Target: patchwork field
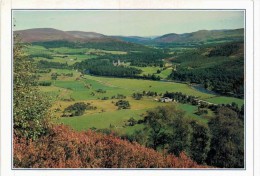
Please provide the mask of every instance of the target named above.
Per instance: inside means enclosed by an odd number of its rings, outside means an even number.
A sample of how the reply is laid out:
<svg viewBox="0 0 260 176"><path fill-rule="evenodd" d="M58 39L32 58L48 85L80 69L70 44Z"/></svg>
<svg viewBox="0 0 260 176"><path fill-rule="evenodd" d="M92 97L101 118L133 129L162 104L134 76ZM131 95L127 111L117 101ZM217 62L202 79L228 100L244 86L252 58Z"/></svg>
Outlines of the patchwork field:
<svg viewBox="0 0 260 176"><path fill-rule="evenodd" d="M54 102L53 109L58 118L54 123L62 123L70 126L77 130L86 130L91 128L96 129L109 129L114 131L121 135L126 134L131 134L136 130L145 127L141 124L137 124L133 126L127 126L127 121L131 118L138 120L142 119L148 109L152 109L158 106L164 106L168 104L154 101L161 96L153 97L144 97L140 100L135 100L132 96L133 93L147 91L154 91L159 93L157 94L165 93L166 91L173 92L181 92L188 95L192 95L209 102L219 104L236 102L239 106L243 104L243 100L230 97L220 97L215 95L203 93L196 90L186 84L171 82L156 81L132 79L112 78L87 75L82 75L78 72L74 70L60 69L52 69L50 73L41 74L40 81L49 81L53 84L50 86L40 86L41 91L46 92L53 97ZM197 106L186 104L176 103L177 108L185 111L185 117L188 119L195 119L203 123L207 123L214 113L210 111L205 115L197 115ZM89 103L97 108L94 110L87 110L82 116L68 117L61 117L65 108L77 102ZM115 104L118 99L112 98L117 96L119 94L126 96L125 100L129 101L131 108L127 109L119 110ZM51 76L53 73L57 73L61 75L55 80L51 80ZM63 75L70 73L74 74L71 77ZM98 90L104 90L101 94Z"/></svg>
<svg viewBox="0 0 260 176"><path fill-rule="evenodd" d="M160 76L161 81L156 81L140 79L118 78L112 77L96 76L84 74L72 67L75 63L90 59L94 59L100 56L113 55L127 55L128 53L124 51L111 51L99 49L87 48L71 48L67 47L51 48L47 48L35 45L31 45L26 48L27 53L33 57L36 62L43 60L53 63L62 63L67 64L70 68L61 69L51 68L49 72L39 73L39 81L42 83L49 83L49 86L39 86L41 91L47 93L51 98L53 102L52 110L57 118L54 123L62 123L70 126L77 130L98 129L110 129L122 135L127 134L131 134L136 130L144 128L143 124L137 124L133 126L127 125L129 119L133 118L137 121L143 119L147 110L152 109L158 106L164 106L168 104L157 101L165 92L178 92L190 96L194 96L198 99L211 103L218 104L230 104L234 101L240 108L245 101L242 99L223 96L219 96L202 92L193 88L189 84L170 81L165 81L172 72L172 60L165 60L164 67L154 66L141 67L135 66L130 66L142 70L139 76L148 75L153 75ZM214 114L209 108L206 114L198 115L198 107L195 105L179 103L175 102L176 108L185 111L185 117L190 120L196 120L206 124ZM65 109L78 102L88 103L96 109L86 110L81 116L66 117L62 117ZM116 96L124 96L124 100L128 101L130 105L130 109L123 109L119 110L115 104L120 99ZM157 96L145 96L140 100L136 100L132 97L133 93L142 93L145 92L156 92ZM174 55L194 50L187 48L171 49L172 54ZM211 59L207 64L217 63ZM193 66L196 61L192 62ZM223 58L218 61L223 61Z"/></svg>
<svg viewBox="0 0 260 176"><path fill-rule="evenodd" d="M140 75L156 74L156 75L161 77L163 79L167 79L167 77L171 74L172 70L172 68L171 67L166 69L163 69L159 67L134 67L142 70L142 73ZM158 74L157 71L160 70L160 71Z"/></svg>

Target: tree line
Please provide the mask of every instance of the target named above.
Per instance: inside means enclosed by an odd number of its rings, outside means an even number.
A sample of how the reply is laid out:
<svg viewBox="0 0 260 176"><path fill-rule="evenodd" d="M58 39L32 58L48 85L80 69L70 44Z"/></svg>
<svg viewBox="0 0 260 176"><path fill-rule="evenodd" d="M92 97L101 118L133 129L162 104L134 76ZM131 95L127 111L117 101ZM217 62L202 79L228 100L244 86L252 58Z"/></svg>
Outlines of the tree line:
<svg viewBox="0 0 260 176"><path fill-rule="evenodd" d="M67 47L70 48L89 48L105 50L112 51L143 51L150 50L150 48L143 45L126 42L117 41L97 42L78 42L64 41L58 40L60 41L52 41L38 42L34 42L31 44L42 46L48 49L51 48Z"/></svg>
<svg viewBox="0 0 260 176"><path fill-rule="evenodd" d="M218 108L215 112L215 116L209 120L208 124L201 123L195 120L189 120L185 118L183 111L177 109L173 106L165 106L163 107L158 107L152 110L148 110L143 120L134 124L141 123L145 126L144 130L135 131L135 133L129 136L124 136L126 139L140 143L155 150L169 153L178 156L181 152L185 152L189 156L195 161L200 164L205 164L216 167L239 168L244 168L244 126L243 121L239 118L237 113L231 109L224 106Z"/></svg>
<svg viewBox="0 0 260 176"><path fill-rule="evenodd" d="M110 60L106 59L99 60L97 59L88 59L90 60L86 60L79 63L75 63L73 67L75 68L73 69L77 69L86 74L91 74L99 76L108 76L124 78L146 79L149 80L160 80L161 78L160 76L153 74L144 75L140 75L142 72L143 71L137 68L123 65L115 66Z"/></svg>
<svg viewBox="0 0 260 176"><path fill-rule="evenodd" d="M173 72L169 75L169 79L186 82L193 83L201 84L207 89L212 90L220 94L242 98L244 97L244 58L241 47L244 43L234 42L232 43L222 44L210 46L206 46L177 55L173 61L177 64L177 69L172 71ZM233 57L229 56L233 55Z"/></svg>
<svg viewBox="0 0 260 176"><path fill-rule="evenodd" d="M239 98L243 98L244 94L244 80L243 61L244 60L240 59L241 61L234 62L232 61L221 64L220 65L208 68L190 69L182 67L179 67L176 72L173 70L169 77L170 79L187 82L201 84L207 89L212 90L220 94L238 97Z"/></svg>

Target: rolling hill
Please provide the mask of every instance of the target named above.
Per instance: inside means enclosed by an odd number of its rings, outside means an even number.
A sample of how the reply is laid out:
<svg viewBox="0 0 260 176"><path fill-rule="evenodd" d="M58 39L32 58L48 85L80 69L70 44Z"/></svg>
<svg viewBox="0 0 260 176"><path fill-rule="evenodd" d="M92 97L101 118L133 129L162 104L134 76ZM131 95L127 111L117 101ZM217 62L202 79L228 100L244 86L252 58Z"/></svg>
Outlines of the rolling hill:
<svg viewBox="0 0 260 176"><path fill-rule="evenodd" d="M128 36L112 36L114 37L127 42L131 42L140 44L151 45L158 46L156 45L162 46L174 44L183 44L188 45L193 43L197 44L201 43L202 44L213 42L228 42L239 41L243 41L244 37L244 29L234 29L232 30L200 30L195 32L179 34L173 33L171 33L156 37L150 37Z"/></svg>
<svg viewBox="0 0 260 176"><path fill-rule="evenodd" d="M151 37L147 37L131 36L110 36L116 38L123 41L128 42L136 43L141 44L146 44L152 41L152 38Z"/></svg>
<svg viewBox="0 0 260 176"><path fill-rule="evenodd" d="M31 43L32 42L37 42L56 41L70 41L77 42L75 41L82 42L110 42L119 41L119 40L105 35L93 32L72 31L64 31L51 28L37 28L33 29L29 29L25 30L15 31L14 34L19 34L23 42L27 42Z"/></svg>
<svg viewBox="0 0 260 176"><path fill-rule="evenodd" d="M153 42L160 43L164 43L183 42L199 42L213 40L243 40L244 34L244 29L236 29L234 30L202 30L195 32L190 33L178 34L172 33L161 36L154 39Z"/></svg>
<svg viewBox="0 0 260 176"><path fill-rule="evenodd" d="M141 44L159 44L182 43L197 42L220 41L243 41L244 37L244 28L239 29L225 30L200 30L195 32L179 34L173 33L166 34L158 37L152 37L130 36L108 36L98 33L93 32L73 31L64 31L51 28L36 28L34 29L29 29L25 30L15 31L14 34L19 34L23 42L38 42L53 41L57 41L61 40L65 41L94 42L127 42Z"/></svg>
<svg viewBox="0 0 260 176"><path fill-rule="evenodd" d="M36 28L24 30L14 31L14 35L19 35L22 41L22 42L33 43L31 44L42 46L46 48L64 47L77 48L86 48L103 49L107 50L128 51L133 51L146 50L150 49L146 46L121 40L117 38L93 32L73 31L64 31L51 28Z"/></svg>

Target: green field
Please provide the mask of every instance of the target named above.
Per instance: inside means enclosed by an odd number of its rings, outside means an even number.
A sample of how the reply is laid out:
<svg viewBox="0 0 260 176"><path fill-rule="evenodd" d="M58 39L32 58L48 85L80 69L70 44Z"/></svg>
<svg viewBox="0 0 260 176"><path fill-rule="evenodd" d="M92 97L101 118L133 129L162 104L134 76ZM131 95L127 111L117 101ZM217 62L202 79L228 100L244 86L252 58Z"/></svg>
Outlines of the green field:
<svg viewBox="0 0 260 176"><path fill-rule="evenodd" d="M94 91L98 89L102 89L106 91L106 93L98 94L94 97L91 97L92 99L99 98L106 96L110 97L114 95L120 94L124 94L126 96L131 96L134 92L151 91L155 91L159 93L165 93L166 91L173 92L182 92L188 95L196 96L202 99L207 99L215 96L206 93L202 93L193 89L193 88L186 84L170 82L156 81L144 80L132 79L112 78L92 76L88 75L84 75L84 77L79 78L80 73L75 71L70 70L52 69L51 73L41 75L40 81L47 81L51 79L51 74L56 73L62 74L63 73L73 73L73 77L59 76L57 80L51 80L53 86L56 87L68 89L73 91L72 96L75 96L75 99L87 99L91 96L83 96Z"/></svg>
<svg viewBox="0 0 260 176"><path fill-rule="evenodd" d="M232 97L217 96L212 98L207 99L207 101L212 103L219 104L232 104L230 103L235 102L240 107L244 104L244 100L242 99L240 99Z"/></svg>
<svg viewBox="0 0 260 176"><path fill-rule="evenodd" d="M117 110L119 111L109 112L97 113L89 115L79 116L81 117L63 118L60 121L60 122L68 125L73 127L74 129L79 130L86 130L90 128L94 127L98 129L113 128L113 130L117 131L123 134L124 132L125 134L126 130L131 133L136 128L131 127L132 130L126 129L130 127L125 127L126 121L132 117L136 119L141 119L140 116L145 111L143 110Z"/></svg>
<svg viewBox="0 0 260 176"><path fill-rule="evenodd" d="M155 91L159 93L165 93L166 91L173 92L181 92L185 94L190 95L196 96L201 99L205 99L207 98L214 97L214 95L203 93L200 92L195 90L188 85L187 84L171 82L156 81L144 80L132 79L112 78L99 77L86 75L86 79L88 80L88 79L96 81L101 83L104 85L122 89L126 90L130 90L135 92L148 91Z"/></svg>
<svg viewBox="0 0 260 176"><path fill-rule="evenodd" d="M159 67L134 67L142 70L142 73L139 75L146 75L150 74L150 75L154 74L161 77L163 79L167 79L167 78L172 72L172 68L163 69ZM157 69L158 70L162 71L159 73L157 73Z"/></svg>
<svg viewBox="0 0 260 176"><path fill-rule="evenodd" d="M54 113L58 118L54 123L62 123L68 125L77 130L86 130L90 128L105 129L110 129L121 134L131 134L136 130L144 127L141 123L133 126L127 126L127 120L132 117L137 120L142 119L147 110L152 109L158 106L164 106L168 103L162 103L154 100L160 98L159 94L167 92L181 92L187 95L195 96L199 99L216 104L228 104L234 102L241 106L245 100L231 97L219 96L200 92L189 85L184 83L161 81L156 81L137 79L118 78L83 75L76 70L62 69L51 69L51 73L39 73L39 80L51 82L51 86L40 86L40 90L50 95L54 101L53 106ZM35 61L44 60L51 62L67 63L69 65L88 59L97 57L101 55L111 54L122 55L127 54L127 52L119 51L108 51L99 49L81 48L76 49L64 47L48 49L40 46L29 46L27 50L29 54L33 54L46 53L54 57L51 59L41 57L35 58ZM203 115L196 115L198 108L194 105L175 103L178 109L185 111L185 117L189 120L196 120L205 123L214 115L212 111L208 109L208 113ZM86 111L82 116L74 117L61 117L63 109L77 102L82 102L89 103L98 109ZM160 67L134 67L142 70L141 75L155 74L165 80L172 72L171 64L166 63L167 66L164 69ZM125 95L131 106L131 109L122 110L118 110L115 105L116 99L112 99L113 96L117 96L119 94ZM138 92L141 93L144 91L158 92L158 97L144 97L140 100L134 100L131 95ZM56 80L53 80L51 75L55 73L59 74ZM182 48L178 50L171 50L174 52L185 52ZM65 76L72 73L72 76ZM103 90L103 92L98 92L98 90ZM102 100L105 96L107 100ZM160 69L160 73L156 72Z"/></svg>
<svg viewBox="0 0 260 176"><path fill-rule="evenodd" d="M67 97L71 97L75 99L75 101L83 101L87 100L97 107L97 111L93 112L88 112L82 116L78 117L64 118L60 118L59 123L63 123L69 125L78 130L85 130L94 127L98 129L106 128L110 128L122 134L126 133L129 134L133 132L137 128L141 128L140 125L135 125L134 127L124 126L127 120L132 117L136 119L140 119L142 114L148 110L157 106L163 106L167 104L163 103L157 102L152 97L139 100L134 100L131 96L133 92L140 92L144 90L157 91L163 93L166 91L181 92L191 95L195 95L210 102L219 104L232 102L235 100L240 105L243 100L230 97L216 97L213 95L202 93L195 90L186 84L167 82L154 81L130 79L112 78L108 78L85 75L83 80L75 81L66 81L58 80L54 82L54 87L58 87L69 91L63 94ZM197 110L196 106L185 104L178 104L177 108L186 112L186 117L191 120L194 119L206 123L213 114L210 110L207 115L199 116L194 114ZM131 109L125 110L119 110L110 102L118 100L111 99L112 95L122 94L126 96L131 105ZM106 90L106 93L91 95L91 93L98 89ZM91 84L91 88L87 89L83 84ZM109 97L109 100L98 100L103 97ZM71 105L74 102L70 102Z"/></svg>

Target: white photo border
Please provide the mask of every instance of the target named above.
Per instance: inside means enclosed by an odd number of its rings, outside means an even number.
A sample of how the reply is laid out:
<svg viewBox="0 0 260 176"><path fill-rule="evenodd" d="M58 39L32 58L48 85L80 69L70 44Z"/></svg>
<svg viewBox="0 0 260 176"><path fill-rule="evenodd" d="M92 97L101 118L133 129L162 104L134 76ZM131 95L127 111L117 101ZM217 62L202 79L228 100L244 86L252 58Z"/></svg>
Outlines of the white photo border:
<svg viewBox="0 0 260 176"><path fill-rule="evenodd" d="M253 132L254 126L253 122L254 118L249 118L253 116L253 103L254 99L253 95L254 91L253 86L253 72L254 68L253 61L253 5L252 1L230 1L196 1L196 0L187 2L168 0L163 1L145 0L137 3L135 0L126 0L122 1L118 0L110 0L109 3L104 0L87 0L83 2L79 0L72 1L66 1L54 0L49 2L45 1L29 0L14 0L10 2L8 1L3 1L1 15L1 24L5 23L6 24L1 26L1 85L6 85L1 87L1 156L1 173L4 175L9 175L14 174L18 176L27 175L45 175L49 176L60 174L65 175L71 175L71 173L79 175L93 174L112 175L130 175L134 174L153 175L172 175L172 174L185 176L190 175L208 176L212 175L216 176L221 175L235 175L239 176L249 175L253 175L254 164L253 161L253 139ZM55 10L119 10L245 10L245 16L245 77L246 83L245 88L246 113L245 130L245 169L239 169L167 169L13 169L12 166L12 58L12 10L44 10L48 9Z"/></svg>

